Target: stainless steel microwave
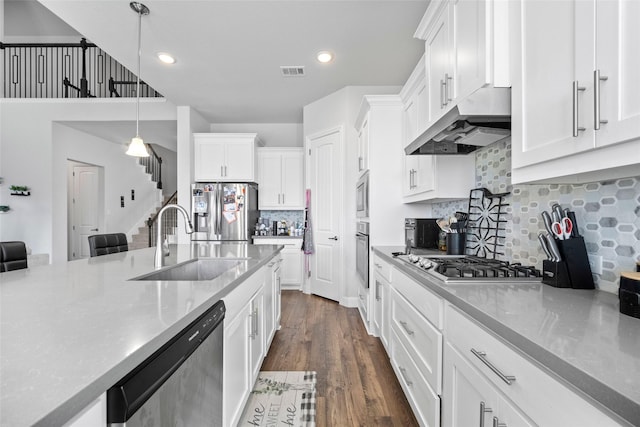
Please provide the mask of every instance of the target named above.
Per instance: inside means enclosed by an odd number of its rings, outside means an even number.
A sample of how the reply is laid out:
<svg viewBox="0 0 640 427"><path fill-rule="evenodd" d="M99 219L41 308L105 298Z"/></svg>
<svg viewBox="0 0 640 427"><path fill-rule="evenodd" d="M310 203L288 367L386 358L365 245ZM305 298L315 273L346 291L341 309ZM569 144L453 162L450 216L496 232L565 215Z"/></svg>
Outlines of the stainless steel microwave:
<svg viewBox="0 0 640 427"><path fill-rule="evenodd" d="M356 218L369 218L369 172L367 171L360 177L357 183L356 190Z"/></svg>

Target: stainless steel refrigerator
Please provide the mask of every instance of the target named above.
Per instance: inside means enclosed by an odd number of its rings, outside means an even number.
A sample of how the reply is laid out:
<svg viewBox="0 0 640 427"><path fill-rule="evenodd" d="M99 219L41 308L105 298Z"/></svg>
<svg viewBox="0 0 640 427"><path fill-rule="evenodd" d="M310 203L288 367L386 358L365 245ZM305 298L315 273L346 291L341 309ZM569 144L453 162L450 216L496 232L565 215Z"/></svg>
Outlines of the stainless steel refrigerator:
<svg viewBox="0 0 640 427"><path fill-rule="evenodd" d="M192 203L191 210L193 218L194 232L192 236L192 241L250 241L250 237L259 216L258 205L258 185L254 183L197 183L192 185Z"/></svg>

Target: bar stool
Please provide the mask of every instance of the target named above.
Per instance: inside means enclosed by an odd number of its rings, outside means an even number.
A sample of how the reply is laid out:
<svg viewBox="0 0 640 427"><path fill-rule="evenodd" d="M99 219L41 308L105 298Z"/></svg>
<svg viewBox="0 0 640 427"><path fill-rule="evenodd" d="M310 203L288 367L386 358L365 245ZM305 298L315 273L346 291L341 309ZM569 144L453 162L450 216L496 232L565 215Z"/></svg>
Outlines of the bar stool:
<svg viewBox="0 0 640 427"><path fill-rule="evenodd" d="M21 241L8 241L6 242L0 242L0 272L4 272L28 268L27 261L27 252L25 243Z"/></svg>
<svg viewBox="0 0 640 427"><path fill-rule="evenodd" d="M92 235L88 237L90 250L90 256L92 257L128 251L128 244L126 236L124 233L111 233L109 234L102 234Z"/></svg>

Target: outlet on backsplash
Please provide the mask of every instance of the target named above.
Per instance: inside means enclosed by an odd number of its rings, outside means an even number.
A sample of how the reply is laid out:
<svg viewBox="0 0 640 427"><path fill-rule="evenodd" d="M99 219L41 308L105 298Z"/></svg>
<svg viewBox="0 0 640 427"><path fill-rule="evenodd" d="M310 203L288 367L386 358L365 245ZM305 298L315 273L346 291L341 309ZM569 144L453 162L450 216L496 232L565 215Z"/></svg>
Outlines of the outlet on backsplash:
<svg viewBox="0 0 640 427"><path fill-rule="evenodd" d="M592 273L597 275L601 275L603 271L603 257L599 255L598 255L590 254L592 255L588 255L590 268Z"/></svg>

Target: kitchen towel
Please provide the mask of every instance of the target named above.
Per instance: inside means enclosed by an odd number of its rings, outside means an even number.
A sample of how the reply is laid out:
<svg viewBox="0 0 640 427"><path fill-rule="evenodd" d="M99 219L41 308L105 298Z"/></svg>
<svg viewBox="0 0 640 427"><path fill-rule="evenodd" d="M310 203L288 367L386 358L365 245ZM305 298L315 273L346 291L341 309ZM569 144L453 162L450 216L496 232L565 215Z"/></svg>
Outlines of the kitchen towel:
<svg viewBox="0 0 640 427"><path fill-rule="evenodd" d="M261 371L259 374L246 406L237 426L277 426L314 427L316 416L316 371Z"/></svg>

